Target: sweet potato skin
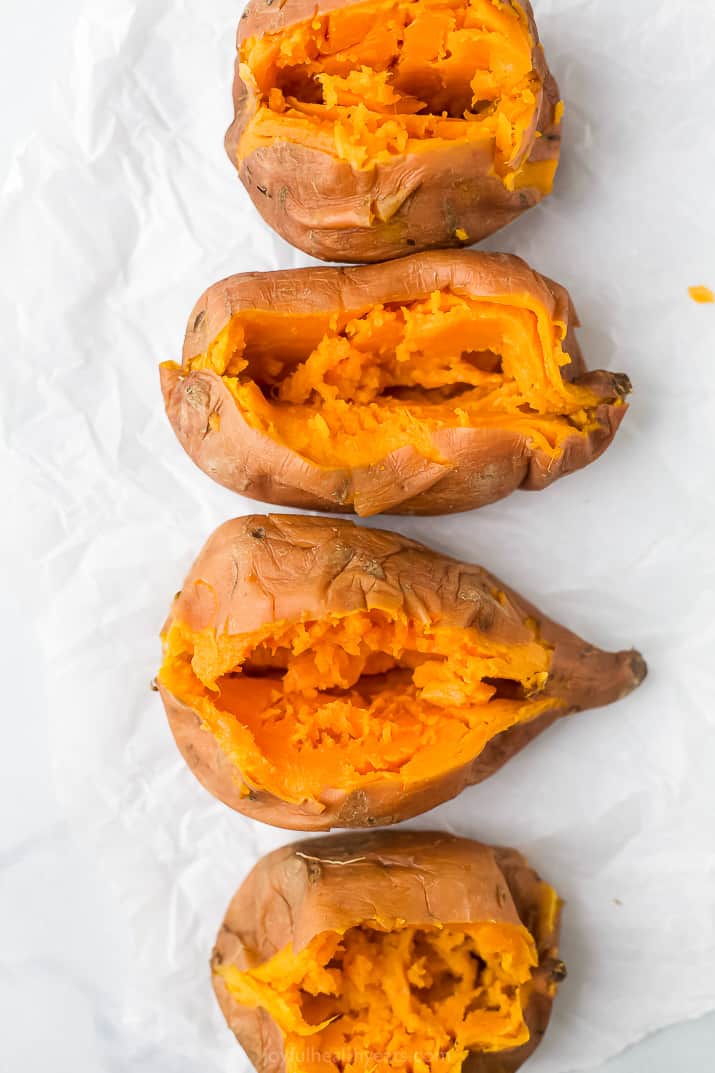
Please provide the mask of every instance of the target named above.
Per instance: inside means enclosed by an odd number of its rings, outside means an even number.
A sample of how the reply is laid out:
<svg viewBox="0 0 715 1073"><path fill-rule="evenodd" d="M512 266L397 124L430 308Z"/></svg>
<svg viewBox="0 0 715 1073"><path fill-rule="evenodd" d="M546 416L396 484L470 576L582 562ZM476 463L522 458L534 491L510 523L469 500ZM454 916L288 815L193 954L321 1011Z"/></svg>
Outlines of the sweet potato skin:
<svg viewBox="0 0 715 1073"><path fill-rule="evenodd" d="M567 290L541 275L516 256L469 251L437 251L379 265L354 268L322 268L236 275L213 286L201 297L190 317L183 354L184 364L204 353L237 312L270 308L279 312L324 315L343 310L357 316L379 302L396 303L422 299L436 290L449 288L469 295L531 295L567 327L564 347L573 360L562 372L565 378L591 388L602 401L595 414L601 426L584 437L575 430L557 459L530 445L527 435L504 429L457 428L437 430L432 439L445 464L426 459L411 445L394 451L372 466L327 469L312 462L248 424L222 378L212 371L186 372L170 362L161 367L161 385L168 417L184 450L205 473L224 486L249 498L299 509L370 516L379 513L426 515L467 511L500 500L517 489L540 490L596 460L610 445L628 408L622 401L631 389L627 376L601 371L588 373L575 334L579 321Z"/></svg>
<svg viewBox="0 0 715 1073"><path fill-rule="evenodd" d="M290 515L256 516L228 521L209 539L174 603L165 630L176 620L197 631L209 629L232 634L249 633L273 622L320 619L326 615L373 609L404 613L462 629L474 625L494 639L514 644L532 638L525 620L536 620L543 638L554 650L551 674L543 696L554 697L554 706L535 720L498 734L470 763L406 787L391 778L352 792L326 787L320 801L296 805L245 785L240 772L225 756L195 713L160 684L160 690L174 738L189 767L208 791L235 810L277 827L305 831L386 826L417 816L458 795L464 788L485 780L559 718L584 709L598 707L623 698L642 682L647 669L638 652L605 653L553 622L483 569L445 557L395 533L362 529L347 521Z"/></svg>
<svg viewBox="0 0 715 1073"><path fill-rule="evenodd" d="M514 1073L537 1047L549 1023L556 981L565 974L558 956L560 911L550 932L537 936L539 877L516 850L489 847L441 832L382 831L309 840L279 849L261 860L234 897L219 933L212 959L214 991L227 1022L259 1073L285 1073L282 1034L265 1010L250 1010L235 1003L216 968L229 963L243 969L266 960L291 941L299 951L320 931L354 926L378 914L382 919L401 918L409 926L427 926L434 923L468 924L486 920L514 924L523 923L536 937L540 963L534 974L534 989L525 1014L532 1036L525 1046L495 1054L472 1054L463 1067L469 1073Z"/></svg>
<svg viewBox="0 0 715 1073"><path fill-rule="evenodd" d="M518 217L541 200L543 194L533 186L510 192L492 172L492 155L482 147L460 143L396 156L394 161L363 172L331 154L281 140L255 150L238 162L238 147L242 135L259 107L258 88L243 81L237 56L233 93L235 118L226 136L226 150L253 202L265 221L287 241L317 259L341 262L378 262L425 249L460 247L478 242ZM534 43L532 65L544 83L527 159L531 162L560 159L561 135L555 112L560 98L558 86L547 66L529 0L520 0ZM305 19L351 5L355 0L324 0L316 5L294 0L278 5L269 0L252 0L238 25L237 48L247 39L291 27ZM467 233L467 241L460 240L457 230Z"/></svg>

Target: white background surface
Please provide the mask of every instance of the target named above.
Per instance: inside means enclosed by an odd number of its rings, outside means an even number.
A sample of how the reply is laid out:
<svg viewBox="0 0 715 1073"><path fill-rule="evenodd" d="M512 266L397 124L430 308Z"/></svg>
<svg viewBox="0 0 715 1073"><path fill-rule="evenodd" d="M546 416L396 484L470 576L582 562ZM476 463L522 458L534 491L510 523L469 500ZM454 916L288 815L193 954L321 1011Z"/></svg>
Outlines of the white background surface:
<svg viewBox="0 0 715 1073"><path fill-rule="evenodd" d="M180 911L184 893L216 917L253 851L248 827L230 823L185 777L143 692L156 652L150 636L133 657L125 632L158 622L199 540L215 522L242 507L190 469L163 426L153 370L158 359L176 353L186 312L205 283L236 266L269 267L294 256L257 225L231 181L219 144L226 114L217 115L198 69L175 70L148 13L131 32L131 3L95 0L81 36L72 33L80 3L2 0L3 174L21 143L9 191L31 178L3 221L2 311L8 345L0 428L7 503L2 568L5 725L0 822L0 1010L0 1068L14 1071L192 1073L201 1067L140 1011L146 982L136 977L135 943L143 966L180 977L181 1016L205 1020L206 985L180 961L195 921ZM580 843L544 838L540 856L560 870L558 854L595 860L614 823L595 813L606 781L642 791L637 808L619 814L624 824L657 820L648 872L631 875L634 898L658 884L678 895L664 907L656 891L641 904L662 911L664 963L634 945L627 953L659 996L667 990L673 931L693 917L711 923L702 943L713 942L711 769L703 761L701 796L683 788L699 750L706 759L713 737L684 746L682 721L697 717L704 732L712 680L713 571L712 429L714 310L689 303L687 285L715 281L712 185L713 14L710 3L689 2L684 26L675 2L587 5L567 1L540 4L546 48L572 107L565 161L554 200L490 244L519 251L572 287L586 327L582 339L593 363L628 370L637 384L636 407L605 462L540 498L518 496L463 523L416 521L409 530L452 551L476 555L601 644L642 644L654 672L640 700L570 726L531 759L528 777L547 772L556 748L565 766L564 808L595 806ZM707 1070L712 1063L715 1018L657 1036L603 1068L610 1073L669 1073L676 1066ZM98 644L69 666L78 697L76 721L67 711L68 680L44 676L41 643L62 650L63 619L55 605L62 584L69 644L88 591L76 584L79 573L90 578L106 609L106 620L89 623ZM136 901L136 891L171 889L170 860L216 850L213 831L220 818L228 858L210 890L205 873L188 874L165 910L178 916L131 940L128 919L157 919ZM111 780L113 758L118 778L128 772L124 852L130 887L117 896L118 852L104 852L98 834L117 838L107 818L122 800ZM638 30L652 66L637 87L620 43L633 41L621 23L635 9L652 15ZM150 795L158 831L177 830L177 846L154 842L157 879L136 836ZM229 71L231 46L203 15L196 50ZM526 815L509 823L512 841L537 847L540 801L525 795ZM588 607L592 592L607 591L625 557L630 578L606 608ZM87 694L103 674L117 685L113 698L87 718ZM90 744L73 769L59 713L71 729L84 726ZM475 791L447 810L449 822L474 825ZM74 199L45 181L58 161L77 182ZM573 989L587 995L588 975L577 962L568 1007L589 1023ZM715 966L701 976L700 1009L715 1004ZM67 295L62 319L42 314L53 285ZM156 721L147 738L126 710L136 703ZM74 147L52 130L70 115L82 138ZM642 743L641 764L616 756L629 735ZM519 552L518 535L527 523L539 561ZM139 592L135 600L127 589L126 537L135 540L129 558ZM651 991L624 999L615 983L611 1001L649 1007ZM113 152L118 125L130 117L126 155ZM91 386L84 399L65 396L83 369ZM220 207L235 198L236 224L231 243ZM185 85L177 114L161 116L171 89ZM82 810L80 842L72 839L64 810ZM167 454L166 468L153 474L144 453L159 448ZM603 116L598 104L620 92L624 111ZM93 746L106 781L83 767ZM512 775L493 790L493 800L510 800ZM680 893L674 880L679 844L686 860ZM562 1073L591 1064L587 1051L558 1069ZM107 754L106 725L116 723L116 757ZM243 1069L240 1052L226 1049L228 1068ZM64 803L54 794L49 739ZM166 816L169 802L186 802L186 815ZM77 406L85 413L89 438L77 433ZM93 510L104 514L95 530L81 530ZM102 460L97 472L83 469L95 449ZM147 524L147 498L156 497L155 522ZM134 758L118 748L127 727ZM190 21L193 6L176 2L173 9ZM167 184L162 153L178 171ZM125 491L129 464L138 500ZM128 498L107 509L113 490ZM688 679L677 673L677 661L688 661ZM121 192L144 212L128 212ZM189 135L172 125L183 114ZM111 349L115 332L127 350ZM566 545L582 545L580 562ZM705 816L687 812L699 801Z"/></svg>

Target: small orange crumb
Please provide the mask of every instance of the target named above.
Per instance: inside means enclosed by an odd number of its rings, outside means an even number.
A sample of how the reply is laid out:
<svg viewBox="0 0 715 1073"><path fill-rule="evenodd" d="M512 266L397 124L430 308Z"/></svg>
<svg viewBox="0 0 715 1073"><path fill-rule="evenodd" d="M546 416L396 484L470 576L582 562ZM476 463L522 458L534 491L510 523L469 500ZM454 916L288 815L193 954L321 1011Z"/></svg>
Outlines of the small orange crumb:
<svg viewBox="0 0 715 1073"><path fill-rule="evenodd" d="M562 120L564 115L565 109L564 101L560 100L557 104L554 111L554 123L558 126Z"/></svg>
<svg viewBox="0 0 715 1073"><path fill-rule="evenodd" d="M466 231L462 228L457 228L455 232L456 237L461 241L468 241L468 235Z"/></svg>
<svg viewBox="0 0 715 1073"><path fill-rule="evenodd" d="M210 415L208 420L208 424L211 431L216 432L220 429L220 417L218 413L214 411Z"/></svg>
<svg viewBox="0 0 715 1073"><path fill-rule="evenodd" d="M689 288L689 296L696 302L702 304L715 303L715 293L709 288L705 286L693 286Z"/></svg>
<svg viewBox="0 0 715 1073"><path fill-rule="evenodd" d="M272 87L269 92L269 108L279 114L285 112L287 106L283 92L278 87Z"/></svg>

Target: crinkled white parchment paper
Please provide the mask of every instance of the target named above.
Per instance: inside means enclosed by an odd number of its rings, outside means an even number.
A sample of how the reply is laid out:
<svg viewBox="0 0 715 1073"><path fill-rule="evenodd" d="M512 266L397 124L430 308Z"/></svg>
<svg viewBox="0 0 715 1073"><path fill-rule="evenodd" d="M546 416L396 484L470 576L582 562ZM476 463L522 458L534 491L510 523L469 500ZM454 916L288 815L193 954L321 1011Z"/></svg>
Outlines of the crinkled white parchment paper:
<svg viewBox="0 0 715 1073"><path fill-rule="evenodd" d="M715 1007L714 831L715 491L713 438L715 308L691 303L687 285L715 281L714 167L715 9L710 0L599 0L543 0L536 7L547 50L568 106L564 161L553 198L489 243L518 253L571 287L584 323L582 341L591 365L629 371L635 383L634 405L613 448L603 461L540 495L521 494L472 516L387 522L450 553L482 561L561 620L604 647L640 646L652 666L648 683L627 702L561 723L493 779L419 822L522 847L567 898L564 947L571 974L559 997L552 1031L531 1066L533 1073L565 1073L597 1064L648 1032ZM2 200L4 282L0 296L6 353L0 414L12 489L47 596L43 627L58 786L72 821L117 891L134 936L124 1014L125 1026L180 1056L186 1073L223 1073L248 1067L213 1006L206 964L227 899L259 855L290 837L233 815L206 795L180 761L149 683L161 658L157 634L172 595L205 537L222 519L257 508L212 485L183 455L163 417L157 361L178 355L189 308L206 285L232 271L288 267L305 261L264 228L223 154L238 4L224 0L91 0L77 25L66 74L34 139L18 151Z"/></svg>

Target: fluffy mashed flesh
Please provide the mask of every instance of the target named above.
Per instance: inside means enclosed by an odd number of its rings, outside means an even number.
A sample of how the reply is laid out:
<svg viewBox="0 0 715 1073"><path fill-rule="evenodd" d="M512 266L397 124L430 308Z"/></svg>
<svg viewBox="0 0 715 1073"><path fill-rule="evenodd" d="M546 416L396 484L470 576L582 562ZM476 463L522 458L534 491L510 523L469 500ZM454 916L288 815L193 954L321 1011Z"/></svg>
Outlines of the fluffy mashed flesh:
<svg viewBox="0 0 715 1073"><path fill-rule="evenodd" d="M415 928L407 926L389 930L374 922L352 927L343 934L324 932L315 937L305 949L295 953L290 945L256 968L241 972L234 964L218 968L234 1001L250 1008L265 1008L284 1036L287 1073L392 1073L403 1070L412 1073L457 1073L470 1051L494 1052L522 1045L530 1038L524 1015L537 955L533 938L523 925L500 923Z"/></svg>
<svg viewBox="0 0 715 1073"><path fill-rule="evenodd" d="M506 429L525 437L530 446L558 458L567 438L599 428L594 412L600 401L589 389L564 380L563 371L572 359L563 349L564 323L552 320L544 306L530 294L482 297L440 289L423 298L397 303L375 304L357 313L324 315L248 310L235 314L207 351L185 363L184 372L209 369L222 377L247 423L321 467L355 469L379 462L395 450L412 445L426 460L444 463L433 436L444 428Z"/></svg>
<svg viewBox="0 0 715 1073"><path fill-rule="evenodd" d="M532 627L533 639L517 646L495 642L474 628L456 628L377 610L362 610L312 621L272 623L249 635L217 635L212 629L194 633L184 622L174 620L164 638L165 655L159 681L172 695L198 713L205 729L214 735L222 751L241 772L245 790L264 790L289 803L327 805L339 794L391 779L407 789L471 762L495 735L554 708L555 698L540 696L548 678L553 653Z"/></svg>
<svg viewBox="0 0 715 1073"><path fill-rule="evenodd" d="M330 153L360 171L391 162L399 155L423 152L457 141L481 146L492 163L492 172L511 190L530 185L550 193L557 164L554 160L530 164L526 159L533 145L542 94L542 79L533 66L534 43L525 13L519 5L497 0L385 0L351 5L326 14L320 14L276 32L246 38L240 46L240 76L260 103L241 136L238 159L276 140L289 141Z"/></svg>

